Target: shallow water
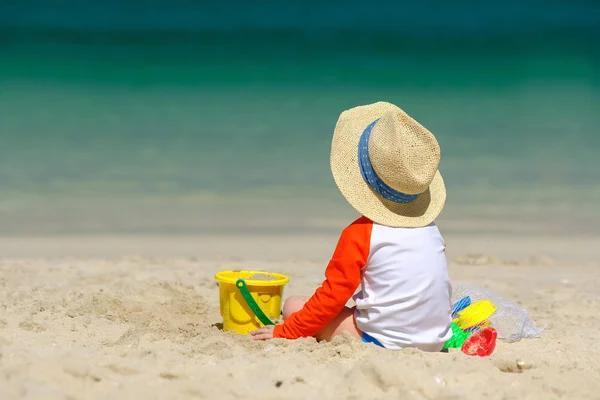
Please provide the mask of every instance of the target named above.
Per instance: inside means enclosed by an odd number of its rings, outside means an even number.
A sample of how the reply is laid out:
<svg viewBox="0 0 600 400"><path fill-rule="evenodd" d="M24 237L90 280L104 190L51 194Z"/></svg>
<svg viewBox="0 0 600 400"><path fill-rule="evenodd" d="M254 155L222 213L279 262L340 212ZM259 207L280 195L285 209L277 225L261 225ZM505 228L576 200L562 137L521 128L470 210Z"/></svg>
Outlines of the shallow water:
<svg viewBox="0 0 600 400"><path fill-rule="evenodd" d="M585 220L600 199L599 161L600 57L593 32L600 7L584 2L540 7L535 1L527 7L498 10L487 6L474 9L467 3L432 10L413 4L410 12L430 18L402 18L380 15L381 23L359 18L369 12L361 3L348 2L345 8L311 5L322 10L273 10L270 19L263 8L239 6L228 16L219 7L200 7L181 2L158 2L143 15L135 7L102 2L84 9L62 1L52 11L34 1L11 5L0 19L0 182L4 199L0 208L4 232L43 231L117 229L118 220L128 219L125 230L144 231L153 218L152 229L187 229L185 222L156 222L179 211L186 216L172 216L173 221L232 213L242 215L248 202L253 214L268 218L275 209L279 219L292 212L296 222L311 210L328 208L323 218L345 206L331 178L328 162L330 140L338 114L351 106L382 100L393 101L435 133L442 147L441 170L448 186L448 213L478 218L491 212L533 216L538 223L548 215ZM489 14L497 15L499 23L483 23ZM89 214L97 211L100 222L89 222ZM236 217L238 225L251 228L253 224ZM449 13L464 16L452 20ZM472 10L468 17L459 10Z"/></svg>

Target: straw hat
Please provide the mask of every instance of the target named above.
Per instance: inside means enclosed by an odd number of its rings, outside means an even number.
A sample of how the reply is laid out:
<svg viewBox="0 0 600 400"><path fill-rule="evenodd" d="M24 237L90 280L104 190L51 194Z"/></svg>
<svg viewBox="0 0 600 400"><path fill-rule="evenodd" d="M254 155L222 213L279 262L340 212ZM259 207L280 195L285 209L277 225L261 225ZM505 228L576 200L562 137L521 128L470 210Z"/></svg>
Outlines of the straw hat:
<svg viewBox="0 0 600 400"><path fill-rule="evenodd" d="M353 108L342 113L336 125L332 143L330 162L334 179L343 196L359 213L380 225L411 228L427 226L439 215L445 205L446 193L444 182L438 170L440 159L440 148L433 134L395 105L383 101L372 104Z"/></svg>

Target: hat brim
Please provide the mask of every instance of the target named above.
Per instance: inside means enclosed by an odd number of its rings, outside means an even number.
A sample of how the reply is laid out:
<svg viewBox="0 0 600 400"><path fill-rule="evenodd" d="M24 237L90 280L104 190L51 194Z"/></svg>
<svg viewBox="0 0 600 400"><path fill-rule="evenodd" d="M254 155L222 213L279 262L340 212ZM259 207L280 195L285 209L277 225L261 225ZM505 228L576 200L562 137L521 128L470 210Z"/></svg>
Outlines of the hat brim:
<svg viewBox="0 0 600 400"><path fill-rule="evenodd" d="M358 145L360 137L364 129L378 117L368 112L357 115L350 121L337 126L333 136L330 160L331 170L336 184L342 194L350 204L354 208L362 215L376 223L384 226L414 228L427 226L433 222L439 215L444 207L446 199L446 189L441 173L437 171L428 189L413 202L406 204L395 203L385 199L373 191L363 179L358 162Z"/></svg>

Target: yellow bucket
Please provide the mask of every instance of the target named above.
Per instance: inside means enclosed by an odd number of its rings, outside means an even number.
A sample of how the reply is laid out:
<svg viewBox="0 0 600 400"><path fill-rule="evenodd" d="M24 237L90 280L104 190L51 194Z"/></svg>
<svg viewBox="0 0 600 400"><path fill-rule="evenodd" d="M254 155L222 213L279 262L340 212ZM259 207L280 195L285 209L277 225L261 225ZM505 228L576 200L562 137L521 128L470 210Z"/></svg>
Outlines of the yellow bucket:
<svg viewBox="0 0 600 400"><path fill-rule="evenodd" d="M242 291L245 287L260 310L272 321L280 317L283 291L283 286L289 282L289 278L285 275L260 271L223 271L215 274L215 280L219 282L220 312L223 319L223 331L235 331L242 334L246 334L264 325L243 296Z"/></svg>

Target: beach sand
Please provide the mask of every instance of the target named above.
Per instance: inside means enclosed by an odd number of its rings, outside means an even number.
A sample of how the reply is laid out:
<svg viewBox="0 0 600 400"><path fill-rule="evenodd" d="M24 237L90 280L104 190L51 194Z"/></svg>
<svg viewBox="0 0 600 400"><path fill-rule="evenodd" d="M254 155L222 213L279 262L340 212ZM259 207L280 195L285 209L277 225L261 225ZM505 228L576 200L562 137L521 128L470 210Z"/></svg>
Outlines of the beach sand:
<svg viewBox="0 0 600 400"><path fill-rule="evenodd" d="M492 289L527 309L537 325L546 328L541 337L512 343L500 342L490 358L468 357L453 349L449 354L431 354L412 349L394 352L342 337L331 343L318 343L312 339L255 342L244 336L219 330L218 289L213 273L228 269L256 269L288 274L291 279L284 295L309 294L323 281L323 271L337 239L335 234L302 235L233 235L185 237L96 237L4 238L0 245L0 389L0 399L184 399L191 398L232 399L476 399L600 399L600 368L598 339L600 310L597 238L458 235L446 235L451 277L455 284L469 283Z"/></svg>

